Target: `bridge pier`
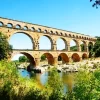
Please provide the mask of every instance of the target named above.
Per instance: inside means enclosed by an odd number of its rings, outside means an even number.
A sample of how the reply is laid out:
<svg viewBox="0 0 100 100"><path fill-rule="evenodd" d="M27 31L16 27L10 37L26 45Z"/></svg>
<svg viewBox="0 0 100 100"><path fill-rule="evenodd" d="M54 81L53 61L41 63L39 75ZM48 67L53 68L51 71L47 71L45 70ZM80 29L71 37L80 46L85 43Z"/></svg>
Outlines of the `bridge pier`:
<svg viewBox="0 0 100 100"><path fill-rule="evenodd" d="M58 64L58 57L54 57L54 66L56 67Z"/></svg>
<svg viewBox="0 0 100 100"><path fill-rule="evenodd" d="M67 51L70 51L70 43L67 47Z"/></svg>
<svg viewBox="0 0 100 100"><path fill-rule="evenodd" d="M89 52L88 46L86 46L86 52Z"/></svg>
<svg viewBox="0 0 100 100"><path fill-rule="evenodd" d="M80 59L81 62L83 60L81 56Z"/></svg>
<svg viewBox="0 0 100 100"><path fill-rule="evenodd" d="M73 62L72 57L69 57L69 63L72 63Z"/></svg>
<svg viewBox="0 0 100 100"><path fill-rule="evenodd" d="M81 52L81 46L78 46L78 51Z"/></svg>
<svg viewBox="0 0 100 100"><path fill-rule="evenodd" d="M35 67L39 67L40 65L40 58L35 58Z"/></svg>

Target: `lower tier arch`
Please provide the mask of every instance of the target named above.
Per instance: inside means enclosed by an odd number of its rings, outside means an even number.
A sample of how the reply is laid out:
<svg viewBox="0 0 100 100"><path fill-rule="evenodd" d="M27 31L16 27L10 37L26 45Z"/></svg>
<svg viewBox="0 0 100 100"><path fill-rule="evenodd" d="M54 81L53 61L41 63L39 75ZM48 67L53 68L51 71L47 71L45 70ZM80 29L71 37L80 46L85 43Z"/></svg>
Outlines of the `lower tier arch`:
<svg viewBox="0 0 100 100"><path fill-rule="evenodd" d="M75 54L72 54L72 58L73 62L79 62L80 61L80 57L77 53L73 53Z"/></svg>
<svg viewBox="0 0 100 100"><path fill-rule="evenodd" d="M66 63L70 62L69 61L69 59L66 53L60 53L58 57L58 61L61 60L63 64Z"/></svg>

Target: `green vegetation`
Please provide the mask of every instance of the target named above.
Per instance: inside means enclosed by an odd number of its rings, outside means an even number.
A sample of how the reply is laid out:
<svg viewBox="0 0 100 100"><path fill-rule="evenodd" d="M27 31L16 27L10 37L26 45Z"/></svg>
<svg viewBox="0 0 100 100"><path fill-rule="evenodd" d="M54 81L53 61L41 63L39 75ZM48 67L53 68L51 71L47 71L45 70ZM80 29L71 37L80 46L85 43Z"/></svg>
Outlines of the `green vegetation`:
<svg viewBox="0 0 100 100"><path fill-rule="evenodd" d="M51 89L51 93L49 97L49 100L62 100L63 98L63 86L62 81L58 73L56 68L53 68L49 73L48 82L47 83L47 87L50 91Z"/></svg>
<svg viewBox="0 0 100 100"><path fill-rule="evenodd" d="M85 50L84 45L84 44L79 45L81 46L81 51L84 51Z"/></svg>
<svg viewBox="0 0 100 100"><path fill-rule="evenodd" d="M73 46L69 49L72 51L77 51L77 46Z"/></svg>
<svg viewBox="0 0 100 100"><path fill-rule="evenodd" d="M91 44L89 44L89 57L100 57L100 37L96 37L97 39L94 45L94 46Z"/></svg>
<svg viewBox="0 0 100 100"><path fill-rule="evenodd" d="M74 98L77 100L99 100L100 98L100 88L99 83L100 85L100 79L98 78L100 74L100 70L98 70L93 73L87 72L89 71L83 70L85 71L80 71L77 75L77 77L75 79L75 85L74 83L75 86L73 90Z"/></svg>
<svg viewBox="0 0 100 100"><path fill-rule="evenodd" d="M100 57L100 37L96 37L97 39L95 44L94 45L93 51L92 51L95 57Z"/></svg>
<svg viewBox="0 0 100 100"><path fill-rule="evenodd" d="M41 61L42 61L46 60L46 56L44 55L41 56Z"/></svg>
<svg viewBox="0 0 100 100"><path fill-rule="evenodd" d="M68 92L64 94L63 89L63 84L61 79L56 69L57 68L54 68L50 70L47 84L41 89L38 85L35 79L23 78L20 76L16 67L15 63L11 62L4 61L0 61L0 99L3 100L100 100L100 68L100 64L95 64L95 68L97 68L97 70L91 73L84 67L84 70L79 71L78 73L74 75L74 85L72 89L68 89L70 90ZM70 81L69 84L70 86Z"/></svg>
<svg viewBox="0 0 100 100"><path fill-rule="evenodd" d="M7 36L6 36L2 33L0 31L0 60L9 58L11 55L12 50L12 46L10 45L9 44L7 40Z"/></svg>
<svg viewBox="0 0 100 100"><path fill-rule="evenodd" d="M69 49L72 51L77 51L77 46L73 46ZM79 45L81 46L81 51L84 51L84 44Z"/></svg>
<svg viewBox="0 0 100 100"><path fill-rule="evenodd" d="M20 56L19 58L19 62L29 62L29 59L25 56Z"/></svg>
<svg viewBox="0 0 100 100"><path fill-rule="evenodd" d="M31 99L36 100L45 100L44 97L46 95L42 94L46 92L40 91L40 90L37 85L35 81L32 79L22 78L19 74L17 69L14 63L13 62L1 61L0 62L0 99L3 100L33 100Z"/></svg>
<svg viewBox="0 0 100 100"><path fill-rule="evenodd" d="M11 54L11 47L8 43L7 41L7 37L0 33L0 99L3 100L100 100L100 64L98 63L93 65L93 69L97 69L95 71L91 72L87 69L90 68L86 66L82 66L83 70L81 70L76 74L74 76L74 80L70 81L69 82L68 77L66 80L68 84L66 85L72 87L69 87L67 93L64 94L63 89L63 83L58 73L56 68L51 69L49 73L47 84L41 88L40 87L35 79L31 78L25 78L21 77L16 67L16 64L18 64L21 62L23 62L28 61L26 57L24 56L20 57L19 60L20 61L10 62L1 59L8 59ZM90 51L92 55L93 53L96 57L100 56L100 37L98 37L93 49L90 46ZM43 55L41 58L41 60L45 60L46 57ZM75 50L77 50L76 49L75 45L72 49ZM61 60L61 58L59 55L59 60Z"/></svg>

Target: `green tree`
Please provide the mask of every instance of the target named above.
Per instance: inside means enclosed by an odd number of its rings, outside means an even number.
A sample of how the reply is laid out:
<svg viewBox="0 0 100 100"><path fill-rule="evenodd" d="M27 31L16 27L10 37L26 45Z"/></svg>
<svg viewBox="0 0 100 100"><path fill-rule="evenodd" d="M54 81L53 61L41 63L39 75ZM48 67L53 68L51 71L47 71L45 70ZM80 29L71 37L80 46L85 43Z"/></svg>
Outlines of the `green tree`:
<svg viewBox="0 0 100 100"><path fill-rule="evenodd" d="M0 60L4 59L8 59L11 55L12 51L12 46L10 45L9 44L7 40L7 36L5 36L1 31L0 34Z"/></svg>
<svg viewBox="0 0 100 100"><path fill-rule="evenodd" d="M100 57L100 37L96 37L97 39L95 44L94 45L93 50L95 57Z"/></svg>
<svg viewBox="0 0 100 100"><path fill-rule="evenodd" d="M81 46L81 51L84 51L85 47L84 49L84 44L79 45Z"/></svg>
<svg viewBox="0 0 100 100"><path fill-rule="evenodd" d="M81 71L78 73L77 74L75 78L75 82L73 90L73 93L76 100L99 100L100 98L100 85L99 87L100 82L100 78L99 74L100 76L100 71L96 71L92 73L89 72L89 71L83 70L85 71Z"/></svg>
<svg viewBox="0 0 100 100"><path fill-rule="evenodd" d="M49 92L51 89L51 95L49 96L49 100L62 100L63 96L63 86L62 81L59 74L58 73L56 68L54 68L50 71L48 79L48 81L47 85L48 83L47 87L49 88Z"/></svg>
<svg viewBox="0 0 100 100"><path fill-rule="evenodd" d="M41 56L41 61L42 61L46 60L46 56L44 55Z"/></svg>
<svg viewBox="0 0 100 100"><path fill-rule="evenodd" d="M69 49L72 51L77 51L77 46L73 46Z"/></svg>
<svg viewBox="0 0 100 100"><path fill-rule="evenodd" d="M20 56L19 58L19 62L29 62L29 59L25 56Z"/></svg>

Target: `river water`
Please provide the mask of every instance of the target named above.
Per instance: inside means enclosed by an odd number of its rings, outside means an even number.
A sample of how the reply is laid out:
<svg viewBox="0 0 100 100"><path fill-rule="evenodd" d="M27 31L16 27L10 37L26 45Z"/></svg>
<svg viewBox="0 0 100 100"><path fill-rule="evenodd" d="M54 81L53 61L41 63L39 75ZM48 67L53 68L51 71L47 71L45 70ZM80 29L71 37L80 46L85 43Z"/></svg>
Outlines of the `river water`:
<svg viewBox="0 0 100 100"><path fill-rule="evenodd" d="M28 77L26 78L34 77L34 79L36 79L38 81L39 85L43 86L47 81L48 79L48 72L40 73L36 73L32 74L26 70L24 69L19 69L19 71L22 77ZM71 90L73 86L73 78L74 74L73 76L74 73L61 73L63 72L59 73L60 76L62 80L64 89L64 93L65 93L69 90L67 89Z"/></svg>

